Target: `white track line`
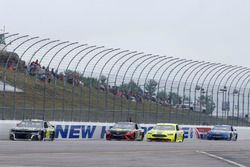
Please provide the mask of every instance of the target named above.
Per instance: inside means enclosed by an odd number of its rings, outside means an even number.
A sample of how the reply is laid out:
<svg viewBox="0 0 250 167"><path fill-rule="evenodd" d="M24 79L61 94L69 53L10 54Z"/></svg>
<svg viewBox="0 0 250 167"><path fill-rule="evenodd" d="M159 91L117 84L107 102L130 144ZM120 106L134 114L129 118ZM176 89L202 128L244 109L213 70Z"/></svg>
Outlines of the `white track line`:
<svg viewBox="0 0 250 167"><path fill-rule="evenodd" d="M214 158L228 163L238 167L248 167L244 165L238 163L224 158L216 155L212 154L202 151L195 151L197 152L208 156Z"/></svg>

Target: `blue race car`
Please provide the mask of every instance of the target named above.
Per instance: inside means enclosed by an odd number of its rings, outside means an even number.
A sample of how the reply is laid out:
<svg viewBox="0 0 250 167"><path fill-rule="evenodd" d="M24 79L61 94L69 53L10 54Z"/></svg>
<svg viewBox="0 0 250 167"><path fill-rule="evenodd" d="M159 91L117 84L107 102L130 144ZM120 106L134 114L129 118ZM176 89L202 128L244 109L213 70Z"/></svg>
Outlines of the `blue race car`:
<svg viewBox="0 0 250 167"><path fill-rule="evenodd" d="M237 130L232 127L234 126L228 125L217 125L213 127L207 134L207 139L210 140L214 139L215 140L231 140L236 141L238 137L238 135L236 131Z"/></svg>

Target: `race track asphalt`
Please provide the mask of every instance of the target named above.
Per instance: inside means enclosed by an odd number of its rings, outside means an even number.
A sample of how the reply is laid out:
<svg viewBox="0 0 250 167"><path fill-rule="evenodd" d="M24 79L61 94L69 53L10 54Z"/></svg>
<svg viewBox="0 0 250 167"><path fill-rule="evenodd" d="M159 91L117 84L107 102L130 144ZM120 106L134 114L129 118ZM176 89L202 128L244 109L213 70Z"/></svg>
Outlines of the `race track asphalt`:
<svg viewBox="0 0 250 167"><path fill-rule="evenodd" d="M149 167L220 167L232 167L236 166L241 167L245 167L250 166L250 140L232 141L217 141L195 140L187 140L182 143L170 143L138 141L134 142L126 141L95 141L64 141L44 142L6 141L0 141L0 167L25 167L29 166L40 167L44 166L59 167L67 166L68 167Z"/></svg>

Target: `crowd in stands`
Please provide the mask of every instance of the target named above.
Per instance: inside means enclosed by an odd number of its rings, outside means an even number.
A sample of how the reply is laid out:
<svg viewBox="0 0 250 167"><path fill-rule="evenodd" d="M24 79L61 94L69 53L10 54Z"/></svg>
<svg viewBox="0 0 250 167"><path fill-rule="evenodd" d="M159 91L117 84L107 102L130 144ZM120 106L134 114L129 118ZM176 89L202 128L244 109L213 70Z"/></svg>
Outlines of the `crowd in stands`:
<svg viewBox="0 0 250 167"><path fill-rule="evenodd" d="M136 93L134 93L131 91L127 93L126 92L121 90L117 90L116 95L116 96L120 97L124 97L128 100L129 100L140 103L142 102L143 96Z"/></svg>
<svg viewBox="0 0 250 167"><path fill-rule="evenodd" d="M81 83L80 81L80 77L79 73L75 72L70 72L64 73L62 72L58 74L58 71L53 68L50 71L50 68L41 65L37 59L36 61L32 61L27 67L27 73L32 76L36 76L39 80L50 83L53 80L58 80L65 81L69 83L75 85L73 86L77 86Z"/></svg>
<svg viewBox="0 0 250 167"><path fill-rule="evenodd" d="M54 80L60 80L64 82L66 82L73 85L74 86L84 85L81 81L80 76L81 75L77 72L70 71L58 73L58 71L53 68L46 67L41 65L37 59L36 61L32 61L27 67L26 65L27 72L30 76L34 76L35 77L41 81L49 83ZM165 101L159 99L154 96L150 96L150 95L144 92L145 93L137 93L130 91L119 90L119 86L112 86L108 85L105 83L100 83L94 88L111 93L116 96L126 98L126 99L134 102L141 103L144 101L150 101L161 104L162 105L167 105L168 103L169 102ZM7 68L12 69L13 65L9 64Z"/></svg>
<svg viewBox="0 0 250 167"><path fill-rule="evenodd" d="M21 60L17 54L15 53L9 52L5 52L0 55L0 65L4 67L8 59L7 69L11 71L19 70L20 71L26 71L28 75L35 77L41 81L48 83L50 83L55 80L59 80L64 82L65 83L71 84L74 86L84 85L83 81L84 82L85 82L78 72L71 71L67 71L58 73L58 71L53 68L46 67L40 64L39 60L32 61L29 65L25 65L25 61ZM168 101L165 101L148 94L146 92L138 93L130 91L125 91L120 89L119 86L111 86L106 84L104 78L104 82L100 81L97 80L97 86L95 88L99 90L104 91L111 93L116 96L125 98L128 100L139 103L142 103L142 101L150 101L164 105L168 105ZM94 78L90 78L91 82L95 80ZM85 85L88 86L88 84Z"/></svg>
<svg viewBox="0 0 250 167"><path fill-rule="evenodd" d="M39 60L37 60L32 62L30 63L32 64L28 65L27 70L28 74L32 76L37 76L39 80L43 81L47 81L49 84L51 81L51 80L58 77L56 73L52 67L51 71L48 67L46 69L45 66L41 66L39 62L37 61Z"/></svg>
<svg viewBox="0 0 250 167"><path fill-rule="evenodd" d="M157 96L152 96L148 93L147 92L141 93L137 93L130 91L128 91L120 90L118 86L107 86L104 84L100 84L99 87L95 87L98 89L103 90L101 91L106 91L113 94L114 95L119 97L123 97L127 99L128 100L139 103L142 103L144 101L150 101L154 103L157 103L164 106L169 106L170 104L170 99L166 100L161 99L156 97Z"/></svg>

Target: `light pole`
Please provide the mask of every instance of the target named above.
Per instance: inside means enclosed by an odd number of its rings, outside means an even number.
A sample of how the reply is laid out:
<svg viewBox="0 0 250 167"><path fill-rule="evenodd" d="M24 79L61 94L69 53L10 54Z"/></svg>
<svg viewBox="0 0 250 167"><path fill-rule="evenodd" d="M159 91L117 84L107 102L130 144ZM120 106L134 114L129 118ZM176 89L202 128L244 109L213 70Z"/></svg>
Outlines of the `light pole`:
<svg viewBox="0 0 250 167"><path fill-rule="evenodd" d="M234 125L234 109L236 108L237 110L238 106L237 104L235 107L234 100L234 96L238 94L238 90L236 89L234 89L233 92L233 103L232 116L232 125ZM238 118L237 119L238 121Z"/></svg>
<svg viewBox="0 0 250 167"><path fill-rule="evenodd" d="M205 101L206 103L206 98L208 98L204 96L205 92L205 90L201 85L200 89L200 93L199 102L200 100L199 105L200 105L199 108L200 113L205 112L206 112L206 109L203 108L206 106ZM200 119L200 116L199 117Z"/></svg>
<svg viewBox="0 0 250 167"><path fill-rule="evenodd" d="M196 105L198 101L197 97L196 96L196 92L201 90L201 87L198 85L195 86L195 90L194 94L195 92L194 96L193 109L193 111L196 111Z"/></svg>
<svg viewBox="0 0 250 167"><path fill-rule="evenodd" d="M225 113L225 117L227 118L227 113L226 113L228 106L228 102L226 101L226 97L227 87L225 86L219 90L221 91L219 92L222 92L222 120Z"/></svg>

